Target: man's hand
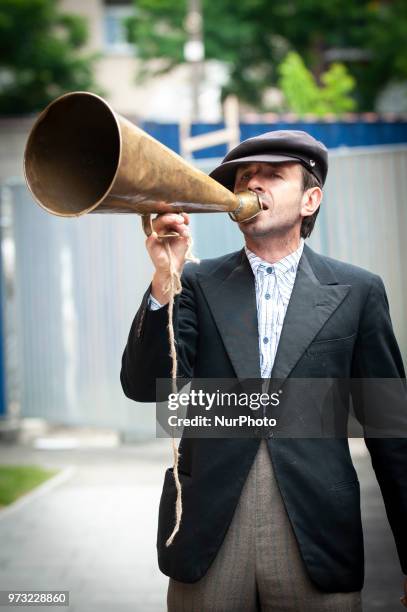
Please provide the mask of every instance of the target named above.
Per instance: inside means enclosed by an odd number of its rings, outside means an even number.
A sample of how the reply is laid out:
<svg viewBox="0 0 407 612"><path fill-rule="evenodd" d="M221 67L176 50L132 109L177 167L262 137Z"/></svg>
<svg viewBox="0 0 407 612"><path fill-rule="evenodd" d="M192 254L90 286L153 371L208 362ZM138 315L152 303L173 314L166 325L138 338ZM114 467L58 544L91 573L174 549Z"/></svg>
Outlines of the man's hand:
<svg viewBox="0 0 407 612"><path fill-rule="evenodd" d="M154 231L146 240L146 247L148 251L155 268L155 272L153 278L151 295L163 305L169 302L168 294L164 293L164 289L169 277L169 266L168 255L164 245L164 241L159 238L159 233L163 234L173 230L178 233L180 237L169 238L173 259L174 266L180 274L185 263L185 257L188 247L188 239L190 235L189 224L189 216L185 213L168 213L160 215L152 222Z"/></svg>
<svg viewBox="0 0 407 612"><path fill-rule="evenodd" d="M404 581L404 596L400 598L400 600L403 606L407 608L407 576Z"/></svg>

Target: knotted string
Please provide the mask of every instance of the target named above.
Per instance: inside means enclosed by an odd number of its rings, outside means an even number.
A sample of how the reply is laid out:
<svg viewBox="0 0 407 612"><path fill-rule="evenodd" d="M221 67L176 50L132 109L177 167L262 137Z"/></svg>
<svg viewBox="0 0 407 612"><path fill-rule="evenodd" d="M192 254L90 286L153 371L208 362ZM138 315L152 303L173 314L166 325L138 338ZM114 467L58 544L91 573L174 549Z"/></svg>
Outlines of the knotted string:
<svg viewBox="0 0 407 612"><path fill-rule="evenodd" d="M164 239L164 244L168 258L169 268L169 276L168 281L164 288L164 293L169 294L168 317L168 333L170 349L170 356L172 361L171 378L172 393L177 393L177 382L176 382L178 366L173 319L174 301L176 295L180 294L182 290L181 277L180 273L176 270L170 245L170 239ZM171 545L180 527L183 509L182 502L182 490L179 478L178 467L180 454L175 442L174 433L174 429L172 426L173 469L173 472L177 494L175 507L176 513L176 519L174 528L166 543L167 548ZM188 236L188 247L185 257L186 261L191 261L199 264L199 260L192 254L192 238Z"/></svg>

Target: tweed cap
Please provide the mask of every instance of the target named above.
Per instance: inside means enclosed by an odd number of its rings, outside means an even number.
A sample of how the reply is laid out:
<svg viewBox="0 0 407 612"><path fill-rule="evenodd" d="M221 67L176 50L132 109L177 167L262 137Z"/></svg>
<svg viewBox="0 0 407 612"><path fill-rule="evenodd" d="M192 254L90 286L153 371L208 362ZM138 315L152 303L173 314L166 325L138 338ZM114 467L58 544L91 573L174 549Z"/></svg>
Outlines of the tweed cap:
<svg viewBox="0 0 407 612"><path fill-rule="evenodd" d="M227 154L220 165L211 172L210 176L229 189L233 191L237 167L242 164L256 162L275 162L298 161L317 177L322 187L325 181L328 169L328 154L326 146L304 131L290 130L275 130L243 141Z"/></svg>

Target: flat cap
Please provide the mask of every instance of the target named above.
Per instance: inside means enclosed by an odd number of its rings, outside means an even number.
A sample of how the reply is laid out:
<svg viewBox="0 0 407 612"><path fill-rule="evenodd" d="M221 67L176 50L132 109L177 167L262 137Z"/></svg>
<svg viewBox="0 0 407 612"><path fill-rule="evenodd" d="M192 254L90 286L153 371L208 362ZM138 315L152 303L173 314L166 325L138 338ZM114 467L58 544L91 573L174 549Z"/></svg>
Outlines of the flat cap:
<svg viewBox="0 0 407 612"><path fill-rule="evenodd" d="M304 131L292 130L275 130L243 141L227 154L220 165L211 172L210 176L229 189L233 191L237 167L241 164L256 162L273 162L298 161L312 173L316 176L322 186L326 179L328 168L328 154L326 146Z"/></svg>

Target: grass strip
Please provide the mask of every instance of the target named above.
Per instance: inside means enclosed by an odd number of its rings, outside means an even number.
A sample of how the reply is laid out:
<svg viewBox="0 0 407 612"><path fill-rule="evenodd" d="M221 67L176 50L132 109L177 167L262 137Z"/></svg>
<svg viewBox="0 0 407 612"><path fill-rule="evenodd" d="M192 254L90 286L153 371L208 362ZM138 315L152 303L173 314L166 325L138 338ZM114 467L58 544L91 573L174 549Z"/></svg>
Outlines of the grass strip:
<svg viewBox="0 0 407 612"><path fill-rule="evenodd" d="M59 470L51 470L45 469L39 466L27 465L18 466L14 465L0 465L0 506L6 506L12 503L21 496L35 488L56 474Z"/></svg>

